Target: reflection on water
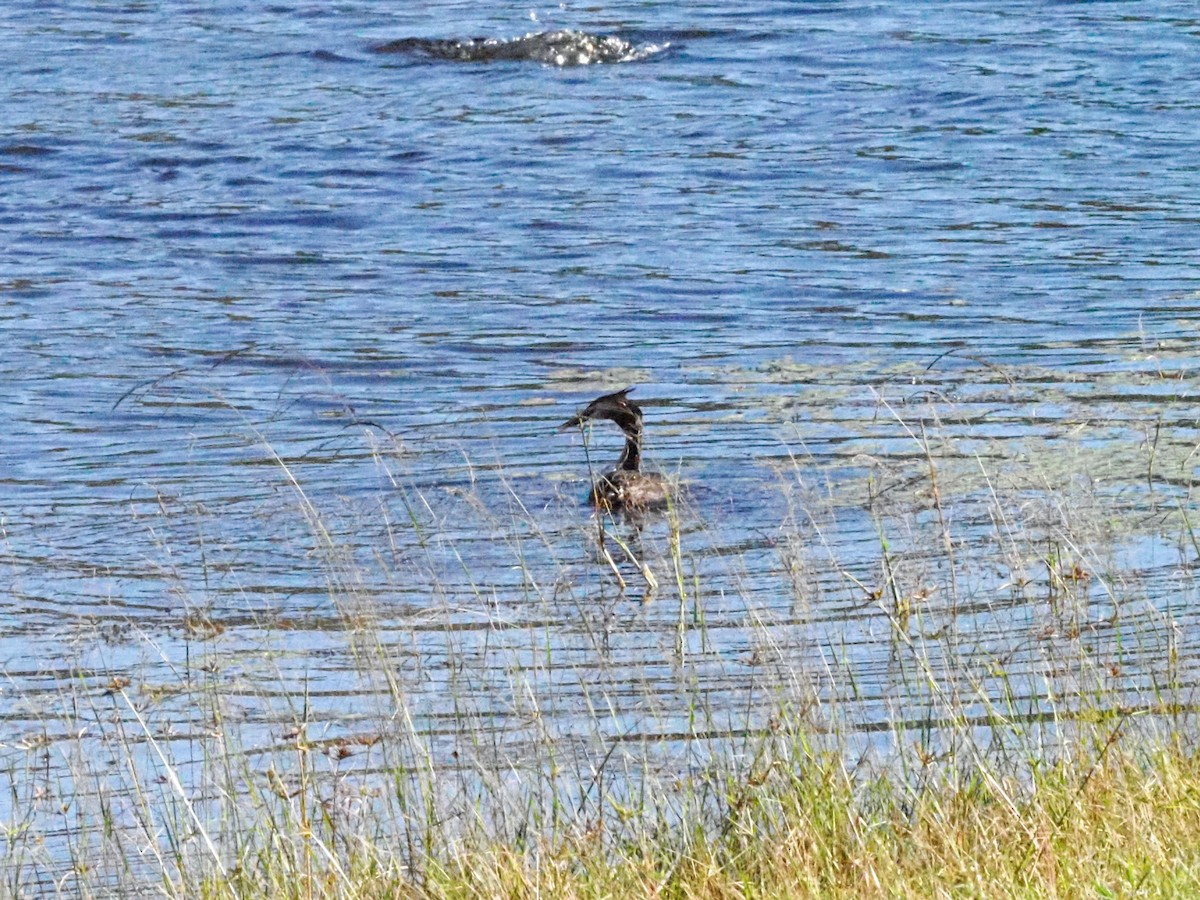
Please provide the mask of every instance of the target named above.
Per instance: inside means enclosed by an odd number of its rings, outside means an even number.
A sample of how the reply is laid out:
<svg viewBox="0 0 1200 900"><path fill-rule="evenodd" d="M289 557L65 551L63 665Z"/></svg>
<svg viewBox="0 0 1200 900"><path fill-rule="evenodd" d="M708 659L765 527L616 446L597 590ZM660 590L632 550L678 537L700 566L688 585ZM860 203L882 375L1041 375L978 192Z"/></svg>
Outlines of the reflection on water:
<svg viewBox="0 0 1200 900"><path fill-rule="evenodd" d="M360 0L333 8L45 9L16 5L4 15L15 62L0 105L0 330L0 434L0 581L9 600L1 631L0 821L27 821L25 849L49 881L63 873L63 847L99 805L134 830L136 794L114 748L130 741L151 769L162 750L200 793L236 796L246 783L213 785L203 762L230 748L285 774L298 731L350 772L439 770L462 774L451 806L552 769L563 779L537 790L568 793L609 764L626 786L693 773L788 713L882 755L909 724L935 749L1003 719L1037 726L1052 745L1098 694L1135 711L1185 714L1194 684L1193 488L1198 290L1194 271L1197 135L1193 25L1150 2L1131 20L1111 5L943 4L938 14L855 3L804 10L614 5L603 12L559 10L525 38L446 44L445 34L517 35L529 10L449 4L443 18ZM687 483L687 503L638 529L589 518L584 448L553 430L586 399L638 383L650 462ZM547 62L561 39L603 53L655 54L653 66L403 64L404 55L516 54ZM587 451L607 463L620 438L597 431Z"/></svg>

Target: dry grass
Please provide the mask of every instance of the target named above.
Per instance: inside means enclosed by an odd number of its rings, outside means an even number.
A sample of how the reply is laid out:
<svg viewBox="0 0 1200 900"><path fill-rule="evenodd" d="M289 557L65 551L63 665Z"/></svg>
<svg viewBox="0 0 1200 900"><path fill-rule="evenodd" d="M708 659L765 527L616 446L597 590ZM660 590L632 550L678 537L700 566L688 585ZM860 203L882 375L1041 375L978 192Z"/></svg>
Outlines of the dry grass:
<svg viewBox="0 0 1200 900"><path fill-rule="evenodd" d="M184 663L142 636L179 679L120 677L82 664L38 735L7 744L3 777L9 796L0 891L100 897L136 893L205 898L562 897L987 897L1178 896L1200 884L1200 760L1194 752L1192 653L1187 630L1195 543L1187 510L1190 492L1110 490L1116 480L1078 477L1096 448L1084 441L1006 468L958 446L935 418L914 422L882 403L913 452L901 462L863 461L868 475L835 491L803 459L779 462L787 519L776 537L751 549L775 561L754 567L677 509L657 533L610 529L607 556L562 559L563 536L544 532L510 486L502 506L463 491L443 521L466 515L514 560L504 588L481 583L453 540L439 541L437 501L397 480L399 514L385 535L395 557L428 580L427 606L405 618L383 610L296 474L275 457L309 524L314 554L328 561L331 606L354 664L325 697L285 677L286 629L266 627L265 652L236 657L237 675L217 650L223 626L189 613L198 657ZM1189 450L1157 437L1130 454L1128 485ZM1134 548L1148 541L1177 553L1177 562L1146 568Z"/></svg>
<svg viewBox="0 0 1200 900"><path fill-rule="evenodd" d="M660 823L637 837L613 844L600 828L540 840L525 849L490 843L459 846L417 876L394 861L349 861L343 869L324 864L312 844L280 843L255 871L208 883L202 893L213 897L541 897L586 898L654 896L671 898L816 897L989 897L1174 896L1191 892L1200 876L1200 761L1177 746L1140 754L1114 742L1081 767L1064 763L1039 770L1023 783L1006 781L989 788L997 773L961 772L952 780L916 787L892 777L858 778L834 758L791 757L778 760L760 784L741 784L727 800L717 830L692 822Z"/></svg>

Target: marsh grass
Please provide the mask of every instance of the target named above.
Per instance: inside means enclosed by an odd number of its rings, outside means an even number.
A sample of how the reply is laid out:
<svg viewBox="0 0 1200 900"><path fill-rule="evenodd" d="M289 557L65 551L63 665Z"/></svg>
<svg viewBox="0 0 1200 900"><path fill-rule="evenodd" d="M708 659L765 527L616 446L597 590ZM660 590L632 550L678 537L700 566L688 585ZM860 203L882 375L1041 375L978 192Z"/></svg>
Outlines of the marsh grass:
<svg viewBox="0 0 1200 900"><path fill-rule="evenodd" d="M207 605L186 609L169 641L133 624L108 656L84 640L54 703L40 710L43 731L5 744L3 890L12 895L221 897L688 897L1173 896L1200 884L1200 761L1195 753L1195 556L1188 437L1170 429L1104 454L1085 437L1026 446L1017 465L957 431L933 405L918 414L878 397L879 412L908 452L855 459L853 476L832 474L794 450L775 461L781 527L757 540L731 541L680 498L667 517L639 528L531 512L519 481L499 471L486 491L475 482L439 495L404 480L399 449L374 443L375 464L392 480L378 552L366 563L286 461L268 450L306 525L311 551L327 570L329 617L320 627L340 640L338 666L311 663L300 626L277 614L234 623ZM509 566L475 568L468 531ZM413 601L396 606L379 579Z"/></svg>

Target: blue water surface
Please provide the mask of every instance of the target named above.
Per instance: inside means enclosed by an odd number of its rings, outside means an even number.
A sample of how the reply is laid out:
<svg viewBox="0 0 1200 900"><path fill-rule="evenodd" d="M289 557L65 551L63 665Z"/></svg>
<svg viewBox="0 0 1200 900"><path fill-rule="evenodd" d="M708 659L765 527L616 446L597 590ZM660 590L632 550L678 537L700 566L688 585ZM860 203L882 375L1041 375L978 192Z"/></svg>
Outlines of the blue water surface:
<svg viewBox="0 0 1200 900"><path fill-rule="evenodd" d="M77 681L71 647L94 662L98 687L115 671L176 672L199 616L219 622L233 654L283 646L306 681L346 691L345 597L368 598L420 659L440 653L405 616L428 616L434 645L444 616L474 622L481 594L516 621L532 615L522 602L551 583L595 584L607 577L580 537L587 465L580 442L553 429L591 396L634 383L647 411L648 456L693 483L702 521L688 533L736 566L716 577L715 602L788 609L793 599L765 586L781 566L774 542L787 511L773 466L799 455L840 483L861 480L871 460L913 452L905 434L884 435L877 392L933 365L945 395L967 396L986 367L1026 373L1036 386L1142 367L1138 354L1163 342L1190 342L1200 317L1200 18L1184 3L642 3L530 5L498 3L13 3L0 10L0 522L0 667L14 687L0 705L13 733L47 730L46 705ZM507 38L560 28L621 37L643 52L630 61L572 67L518 60L459 62L378 48L396 39ZM984 439L1055 436L1060 407L1022 396ZM848 567L869 558L876 535L861 513L850 511L842 537ZM662 650L652 612L645 642L628 650L652 672ZM561 653L585 652L573 608L562 612ZM597 429L588 448L598 466L617 452L616 436ZM834 632L858 614L844 603L815 613ZM1153 402L1187 402L1190 390L1169 388ZM725 654L750 652L731 625Z"/></svg>

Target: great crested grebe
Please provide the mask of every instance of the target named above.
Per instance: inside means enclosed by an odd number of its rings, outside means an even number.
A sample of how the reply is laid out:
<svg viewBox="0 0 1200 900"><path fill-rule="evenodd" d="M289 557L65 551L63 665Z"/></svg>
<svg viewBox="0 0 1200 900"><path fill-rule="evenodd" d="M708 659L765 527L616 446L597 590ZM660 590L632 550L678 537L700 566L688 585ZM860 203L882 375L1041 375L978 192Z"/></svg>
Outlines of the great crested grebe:
<svg viewBox="0 0 1200 900"><path fill-rule="evenodd" d="M632 387L596 398L585 409L561 425L557 431L562 432L576 428L593 419L608 419L616 423L626 436L625 447L616 466L596 480L589 494L588 503L598 508L616 511L638 512L665 507L668 501L668 484L660 474L640 472L643 413L641 408L628 398Z"/></svg>

